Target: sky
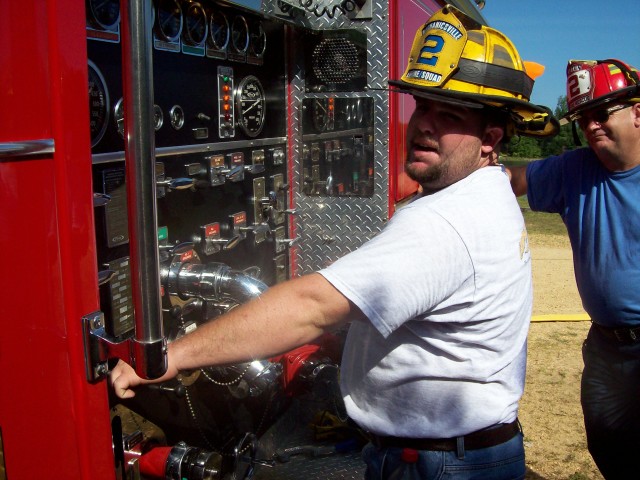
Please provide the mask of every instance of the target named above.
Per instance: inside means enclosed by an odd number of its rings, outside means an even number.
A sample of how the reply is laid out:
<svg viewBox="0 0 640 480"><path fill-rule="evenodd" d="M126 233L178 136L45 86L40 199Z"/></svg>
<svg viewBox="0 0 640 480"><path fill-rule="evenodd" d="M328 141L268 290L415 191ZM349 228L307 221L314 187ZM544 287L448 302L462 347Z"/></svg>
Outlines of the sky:
<svg viewBox="0 0 640 480"><path fill-rule="evenodd" d="M600 60L614 57L640 70L640 1L632 0L487 0L481 13L490 27L497 29L511 39L523 60L536 62L545 66L545 71L535 82L531 99L533 103L545 105L555 111L559 96L566 95L566 66L569 59L581 59Z"/></svg>

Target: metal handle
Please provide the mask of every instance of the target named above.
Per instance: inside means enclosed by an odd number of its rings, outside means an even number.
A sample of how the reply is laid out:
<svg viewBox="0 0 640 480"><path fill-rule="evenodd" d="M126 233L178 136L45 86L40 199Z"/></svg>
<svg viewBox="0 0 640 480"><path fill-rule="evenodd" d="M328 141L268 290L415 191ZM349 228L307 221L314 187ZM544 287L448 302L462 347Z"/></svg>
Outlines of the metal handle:
<svg viewBox="0 0 640 480"><path fill-rule="evenodd" d="M152 16L151 2L135 0L121 1L123 88L125 127L125 149L129 226L130 251L132 282L132 294L135 316L135 338L132 349L137 375L146 378L156 378L163 375L167 370L166 341L163 335L162 313L160 293L161 285L160 278L156 197L155 142L153 87L152 36L150 20Z"/></svg>
<svg viewBox="0 0 640 480"><path fill-rule="evenodd" d="M33 140L18 142L12 142L0 143L0 159L4 158L25 156L39 154L50 154L55 152L54 139L43 139L41 140Z"/></svg>
<svg viewBox="0 0 640 480"><path fill-rule="evenodd" d="M183 177L179 178L167 178L161 181L157 181L157 186L168 188L170 190L182 190L191 188L195 184L194 179L190 178Z"/></svg>

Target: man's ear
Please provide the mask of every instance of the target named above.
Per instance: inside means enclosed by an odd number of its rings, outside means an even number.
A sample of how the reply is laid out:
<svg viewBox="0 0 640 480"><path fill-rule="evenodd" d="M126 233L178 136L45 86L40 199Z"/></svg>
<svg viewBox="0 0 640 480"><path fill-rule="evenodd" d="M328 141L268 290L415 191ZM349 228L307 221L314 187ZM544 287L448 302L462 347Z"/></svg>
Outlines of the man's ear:
<svg viewBox="0 0 640 480"><path fill-rule="evenodd" d="M636 128L640 128L640 103L637 103L631 106L634 116L634 125Z"/></svg>
<svg viewBox="0 0 640 480"><path fill-rule="evenodd" d="M497 126L488 125L485 130L484 134L482 138L482 144L481 148L482 154L489 154L495 150L504 136L504 128Z"/></svg>

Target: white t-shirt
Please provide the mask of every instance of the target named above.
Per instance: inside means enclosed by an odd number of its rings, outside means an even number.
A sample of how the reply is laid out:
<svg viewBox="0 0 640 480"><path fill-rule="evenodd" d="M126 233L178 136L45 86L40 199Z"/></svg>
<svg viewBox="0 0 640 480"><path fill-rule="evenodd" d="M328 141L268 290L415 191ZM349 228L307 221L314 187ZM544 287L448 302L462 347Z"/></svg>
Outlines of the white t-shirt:
<svg viewBox="0 0 640 480"><path fill-rule="evenodd" d="M354 321L351 325L344 350L341 372L341 387L348 413L362 428L380 435L427 438L447 438L466 434L495 424L513 421L517 415L518 402L524 390L527 336L532 304L531 261L524 221L506 176L498 167L485 167L442 191L419 198L397 211L382 232L361 247L319 272L338 290L361 309L370 321Z"/></svg>

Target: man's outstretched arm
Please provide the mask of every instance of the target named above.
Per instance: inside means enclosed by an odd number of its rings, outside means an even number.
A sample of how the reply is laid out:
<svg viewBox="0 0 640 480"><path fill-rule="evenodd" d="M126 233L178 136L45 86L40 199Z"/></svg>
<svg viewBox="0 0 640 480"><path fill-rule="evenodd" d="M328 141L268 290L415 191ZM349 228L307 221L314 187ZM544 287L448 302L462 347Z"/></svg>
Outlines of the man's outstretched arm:
<svg viewBox="0 0 640 480"><path fill-rule="evenodd" d="M509 166L505 168L510 180L512 189L517 198L518 197L526 194L527 192L526 166Z"/></svg>
<svg viewBox="0 0 640 480"><path fill-rule="evenodd" d="M345 321L363 317L361 311L319 274L314 273L272 287L255 299L238 307L198 328L193 332L169 344L168 349L168 371L162 378L154 380L145 380L138 377L133 368L123 361L119 362L110 374L110 381L116 394L123 399L135 396L133 389L142 384L165 381L176 376L179 371L200 368L205 366L228 364L267 358L280 354L312 341L325 332Z"/></svg>

